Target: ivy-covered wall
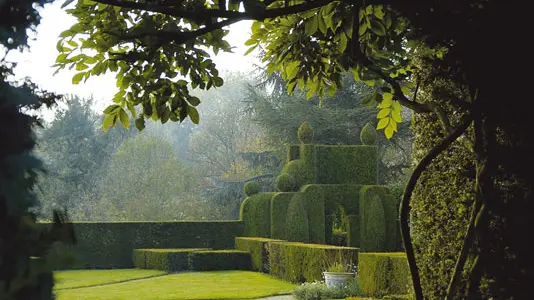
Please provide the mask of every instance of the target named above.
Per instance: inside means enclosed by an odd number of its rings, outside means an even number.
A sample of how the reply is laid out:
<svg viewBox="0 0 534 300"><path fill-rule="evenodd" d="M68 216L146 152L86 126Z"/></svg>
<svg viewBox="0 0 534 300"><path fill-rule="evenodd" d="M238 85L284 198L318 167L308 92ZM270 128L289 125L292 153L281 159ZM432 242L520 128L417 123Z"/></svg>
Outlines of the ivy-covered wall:
<svg viewBox="0 0 534 300"><path fill-rule="evenodd" d="M197 248L230 249L234 248L234 240L236 236L243 236L243 223L239 221L194 221L190 222L124 222L102 223L73 223L78 245L71 247L77 259L72 268L103 268L114 267L129 268L134 266L132 255L134 249L149 248Z"/></svg>

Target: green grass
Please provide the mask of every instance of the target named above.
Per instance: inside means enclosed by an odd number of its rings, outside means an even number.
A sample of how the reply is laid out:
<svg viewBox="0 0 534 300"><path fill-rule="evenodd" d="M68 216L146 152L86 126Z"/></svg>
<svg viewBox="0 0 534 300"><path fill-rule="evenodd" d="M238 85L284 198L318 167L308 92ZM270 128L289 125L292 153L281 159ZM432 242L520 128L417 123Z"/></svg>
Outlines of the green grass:
<svg viewBox="0 0 534 300"><path fill-rule="evenodd" d="M127 281L135 279L147 278L157 276L165 275L167 272L156 270L126 269L117 269L115 270L81 270L59 271L54 273L55 283L55 290L69 289L74 288L86 287Z"/></svg>
<svg viewBox="0 0 534 300"><path fill-rule="evenodd" d="M92 299L110 299L163 300L178 299L187 300L210 299L250 299L282 294L289 294L296 286L261 273L246 271L214 271L212 272L193 272L173 274L134 281L97 286L72 289L57 289L56 295L58 300L75 299L79 300ZM80 274L72 273L73 277L88 278L93 276L87 276L81 272L95 272L93 271L75 271ZM129 272L134 274L140 271L133 269ZM73 282L77 279L68 279ZM127 270L119 270L126 272Z"/></svg>

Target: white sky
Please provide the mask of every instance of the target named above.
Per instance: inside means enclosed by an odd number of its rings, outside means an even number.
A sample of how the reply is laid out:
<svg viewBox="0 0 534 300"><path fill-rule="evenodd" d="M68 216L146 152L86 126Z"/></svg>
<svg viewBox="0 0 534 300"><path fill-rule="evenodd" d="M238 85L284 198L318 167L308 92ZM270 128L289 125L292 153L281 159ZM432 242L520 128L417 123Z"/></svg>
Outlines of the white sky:
<svg viewBox="0 0 534 300"><path fill-rule="evenodd" d="M55 69L51 67L55 62L58 53L56 49L59 34L73 25L76 19L68 15L61 7L64 1L54 1L53 4L47 4L41 13L42 19L40 24L37 28L37 35L35 40L30 41L30 50L23 53L13 51L9 54L8 59L18 63L14 73L17 79L23 78L27 76L35 83L44 89L62 94L74 94L83 97L93 96L96 101L98 111L110 104L113 96L117 91L114 74L109 72L104 75L89 78L86 83L81 82L77 85L72 85L71 80L76 71L66 69L53 76ZM235 71L248 72L253 70L253 65L257 60L254 52L246 56L244 54L248 47L243 45L250 36L250 21L243 21L228 28L231 30L227 39L230 44L235 47L234 53L220 53L217 57L212 57L220 72L229 71ZM49 114L45 119L51 118Z"/></svg>

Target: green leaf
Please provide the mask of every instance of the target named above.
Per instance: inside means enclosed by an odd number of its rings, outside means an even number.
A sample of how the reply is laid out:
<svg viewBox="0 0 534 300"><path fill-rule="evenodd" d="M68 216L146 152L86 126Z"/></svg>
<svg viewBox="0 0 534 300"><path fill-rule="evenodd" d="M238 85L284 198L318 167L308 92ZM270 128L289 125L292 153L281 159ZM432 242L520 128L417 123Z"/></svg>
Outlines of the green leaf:
<svg viewBox="0 0 534 300"><path fill-rule="evenodd" d="M121 107L119 105L115 104L111 105L110 105L104 110L104 114L109 115L117 114L117 110Z"/></svg>
<svg viewBox="0 0 534 300"><path fill-rule="evenodd" d="M116 115L105 115L104 119L103 120L103 128L106 133L108 131L110 127L114 126L116 119Z"/></svg>
<svg viewBox="0 0 534 300"><path fill-rule="evenodd" d="M387 92L382 94L382 100L378 106L376 107L379 108L389 108L392 106L393 102L392 97L393 96L391 93L387 93Z"/></svg>
<svg viewBox="0 0 534 300"><path fill-rule="evenodd" d="M81 71L86 69L89 67L86 64L82 63L77 63L75 68L77 71Z"/></svg>
<svg viewBox="0 0 534 300"><path fill-rule="evenodd" d="M339 45L339 50L342 54L344 52L347 46L348 40L345 34L346 33L341 32L340 34Z"/></svg>
<svg viewBox="0 0 534 300"><path fill-rule="evenodd" d="M214 77L213 80L215 86L217 87L221 87L224 83L223 79L220 77Z"/></svg>
<svg viewBox="0 0 534 300"><path fill-rule="evenodd" d="M193 106L198 106L200 103L201 102L199 98L194 96L193 96L189 98L188 97L188 102Z"/></svg>
<svg viewBox="0 0 534 300"><path fill-rule="evenodd" d="M379 130L384 128L389 124L390 118L386 118L388 117L384 118L380 119L380 120L377 125L377 128L375 129Z"/></svg>
<svg viewBox="0 0 534 300"><path fill-rule="evenodd" d="M321 33L325 35L327 32L327 27L323 16L319 14L317 15L318 23L318 27L321 32Z"/></svg>
<svg viewBox="0 0 534 300"><path fill-rule="evenodd" d="M120 121L124 128L129 128L130 124L129 116L125 110L121 108L119 112L119 117Z"/></svg>
<svg viewBox="0 0 534 300"><path fill-rule="evenodd" d="M390 108L384 108L382 109L381 109L377 115L377 118L380 119L387 117L390 114L391 110Z"/></svg>
<svg viewBox="0 0 534 300"><path fill-rule="evenodd" d="M244 54L245 56L249 54L254 50L256 49L258 45L254 45L254 46L249 48Z"/></svg>
<svg viewBox="0 0 534 300"><path fill-rule="evenodd" d="M375 6L374 13L375 16L380 20L382 20L384 18L385 14L383 10L383 6L381 5L377 5L379 6Z"/></svg>
<svg viewBox="0 0 534 300"><path fill-rule="evenodd" d="M134 117L136 116L136 111L134 106L131 102L127 101L126 103L127 107L130 112L133 118Z"/></svg>
<svg viewBox="0 0 534 300"><path fill-rule="evenodd" d="M256 21L255 20L252 24L251 28L252 34L255 34L259 32L261 28L262 22Z"/></svg>
<svg viewBox="0 0 534 300"><path fill-rule="evenodd" d="M135 121L135 125L138 130L141 131L145 128L145 120L142 116L138 118Z"/></svg>
<svg viewBox="0 0 534 300"><path fill-rule="evenodd" d="M252 39L248 39L245 43L244 45L246 46L250 46L258 44L258 40L254 39L250 38Z"/></svg>
<svg viewBox="0 0 534 300"><path fill-rule="evenodd" d="M79 83L83 78L86 73L87 72L80 72L76 74L75 74L72 79L72 84L76 84L75 85Z"/></svg>
<svg viewBox="0 0 534 300"><path fill-rule="evenodd" d="M77 47L78 45L75 41L71 40L70 40L66 42L69 43L67 44L73 47Z"/></svg>
<svg viewBox="0 0 534 300"><path fill-rule="evenodd" d="M396 121L392 118L388 118L390 121L388 127L391 127L394 132L397 132L398 128L397 127L397 122L394 122Z"/></svg>
<svg viewBox="0 0 534 300"><path fill-rule="evenodd" d="M399 102L397 101L393 101L393 110L396 111L400 112L402 109L402 108Z"/></svg>
<svg viewBox="0 0 534 300"><path fill-rule="evenodd" d="M194 124L199 124L199 116L198 112L195 107L191 106L188 106L187 108L187 112L189 117Z"/></svg>
<svg viewBox="0 0 534 300"><path fill-rule="evenodd" d="M315 16L308 19L305 24L305 33L308 35L313 35L317 32L319 23L318 20L317 16Z"/></svg>
<svg viewBox="0 0 534 300"><path fill-rule="evenodd" d="M388 125L385 129L385 131L384 129L385 135L387 139L391 139L391 138L393 135L394 131L392 127Z"/></svg>
<svg viewBox="0 0 534 300"><path fill-rule="evenodd" d="M359 24L359 29L358 33L360 37L361 36L364 35L367 29L367 27L366 23L363 22Z"/></svg>
<svg viewBox="0 0 534 300"><path fill-rule="evenodd" d="M126 92L124 89L121 89L115 94L112 101L115 103L119 103L123 102L124 98L124 96Z"/></svg>
<svg viewBox="0 0 534 300"><path fill-rule="evenodd" d="M402 112L393 110L391 114L392 119L397 123L401 123L402 122L402 118L401 113Z"/></svg>
<svg viewBox="0 0 534 300"><path fill-rule="evenodd" d="M296 77L297 73L298 75L299 67L298 69L300 62L298 61L293 61L286 64L285 70L287 77L288 80L290 80Z"/></svg>
<svg viewBox="0 0 534 300"><path fill-rule="evenodd" d="M385 36L386 34L386 30L383 24L377 20L373 19L371 19L371 28L374 33L380 36Z"/></svg>
<svg viewBox="0 0 534 300"><path fill-rule="evenodd" d="M55 62L57 63L61 63L61 62L65 61L69 54L67 53L62 53L58 55Z"/></svg>

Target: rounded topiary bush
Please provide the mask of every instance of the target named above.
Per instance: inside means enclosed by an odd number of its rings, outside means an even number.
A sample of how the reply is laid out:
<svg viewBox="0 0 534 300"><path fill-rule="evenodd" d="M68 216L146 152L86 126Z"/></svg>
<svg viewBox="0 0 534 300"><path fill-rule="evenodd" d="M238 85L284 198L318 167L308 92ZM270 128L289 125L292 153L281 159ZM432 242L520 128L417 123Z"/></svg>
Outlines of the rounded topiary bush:
<svg viewBox="0 0 534 300"><path fill-rule="evenodd" d="M283 192L290 192L295 190L296 188L296 184L295 179L292 174L285 173L280 174L276 179L276 186L278 191Z"/></svg>
<svg viewBox="0 0 534 300"><path fill-rule="evenodd" d="M313 129L308 122L304 121L301 125L298 130L298 137L301 143L306 144L308 144L312 143L313 139L314 133Z"/></svg>
<svg viewBox="0 0 534 300"><path fill-rule="evenodd" d="M246 196L250 196L259 193L260 189L259 183L252 181L245 183L244 187L244 191L246 195Z"/></svg>
<svg viewBox="0 0 534 300"><path fill-rule="evenodd" d="M377 136L376 129L369 123L367 123L363 128L360 133L360 138L361 142L365 145L374 145L376 144Z"/></svg>

